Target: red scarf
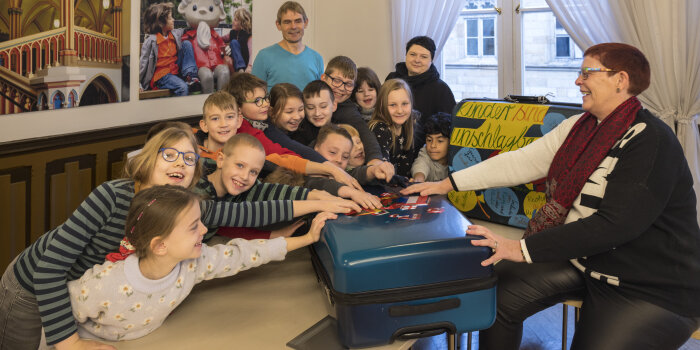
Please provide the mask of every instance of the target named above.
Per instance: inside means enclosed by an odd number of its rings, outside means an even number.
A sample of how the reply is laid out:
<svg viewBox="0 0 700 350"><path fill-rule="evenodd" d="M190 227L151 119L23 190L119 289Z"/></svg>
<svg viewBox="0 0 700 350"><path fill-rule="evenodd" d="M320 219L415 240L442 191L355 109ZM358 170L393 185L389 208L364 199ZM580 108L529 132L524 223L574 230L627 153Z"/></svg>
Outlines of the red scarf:
<svg viewBox="0 0 700 350"><path fill-rule="evenodd" d="M637 112L641 109L641 104L636 97L631 97L620 105L599 124L594 115L587 112L578 120L557 152L554 157L546 179L546 204L535 213L529 223L524 235L526 237L548 228L555 227L563 224L575 200L593 171L597 168L613 146L629 128L636 117Z"/></svg>

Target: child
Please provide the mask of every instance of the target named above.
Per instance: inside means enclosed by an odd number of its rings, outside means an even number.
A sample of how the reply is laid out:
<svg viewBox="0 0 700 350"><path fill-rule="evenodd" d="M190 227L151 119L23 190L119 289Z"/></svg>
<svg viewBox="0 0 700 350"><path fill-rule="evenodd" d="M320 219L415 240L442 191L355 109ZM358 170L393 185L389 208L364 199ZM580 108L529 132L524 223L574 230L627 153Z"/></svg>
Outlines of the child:
<svg viewBox="0 0 700 350"><path fill-rule="evenodd" d="M356 103L362 117L365 122L369 122L374 111L377 99L377 93L381 86L379 79L375 72L371 68L365 67L361 67L356 71L358 72L355 87L351 96L352 101Z"/></svg>
<svg viewBox="0 0 700 350"><path fill-rule="evenodd" d="M334 124L328 124L321 128L315 145L315 149L330 161L334 162L337 166L346 169L348 165L353 144L350 134L344 129ZM345 198L351 198L363 207L377 208L381 208L378 198L363 191L351 192L342 192L338 189L338 195ZM376 174L380 171L377 166L360 166L348 170L350 174L358 180L358 182L364 185L377 178Z"/></svg>
<svg viewBox="0 0 700 350"><path fill-rule="evenodd" d="M248 134L239 134L230 138L225 144L221 151L217 152L216 169L212 172L203 174L195 188L196 192L218 201L237 202L252 202L268 200L292 200L339 199L316 190L309 191L305 188L274 183L263 184L256 180L263 167L265 160L265 153L262 144L255 138ZM205 237L205 241L215 233L232 238L272 238L291 235L299 225L295 225L271 232L253 229L235 228L211 228Z"/></svg>
<svg viewBox="0 0 700 350"><path fill-rule="evenodd" d="M332 116L337 107L333 93L329 85L320 80L315 80L306 85L303 91L303 99L305 111L305 118L301 123L297 131L291 133L291 137L295 140L306 145L312 146L316 139L320 128L325 125L331 123Z"/></svg>
<svg viewBox="0 0 700 350"><path fill-rule="evenodd" d="M203 105L203 114L200 123L201 129L196 132L200 153L203 159L202 163L205 173L210 173L216 169L216 161L218 152L228 139L237 133L242 121L235 98L225 91L221 90L209 95ZM283 155L272 153L265 158L270 162L270 167L283 166L293 170L302 172L306 171L308 161L297 156L289 154ZM213 129L213 133L207 132Z"/></svg>
<svg viewBox="0 0 700 350"><path fill-rule="evenodd" d="M125 225L125 219L129 205L136 192L153 186L168 184L191 188L201 171L198 165L197 143L191 131L170 127L150 139L139 154L128 160L125 165L125 178L105 182L92 191L66 222L43 235L16 257L3 274L0 294L5 296L0 305L0 348L21 349L37 348L41 339L42 323L48 344L62 347L96 345L78 337L74 318L71 314L67 282L79 278L89 267L103 262L107 254L119 248ZM283 201L251 203L232 203L203 201L201 205L203 223L213 226L240 226L263 225L289 220L293 217L316 211L346 212L361 209L356 204L348 201ZM23 332L10 332L9 325Z"/></svg>
<svg viewBox="0 0 700 350"><path fill-rule="evenodd" d="M157 123L149 128L145 137L146 142L161 131L171 127L180 128L184 130L190 130L191 128L189 125L183 122L169 121L163 121ZM127 154L127 159L131 158L140 153L141 149L136 150L132 151Z"/></svg>
<svg viewBox="0 0 700 350"><path fill-rule="evenodd" d="M301 121L304 119L304 105L302 92L293 84L285 83L280 83L273 86L270 91L270 103L269 118L271 123L284 133L289 134L297 130Z"/></svg>
<svg viewBox="0 0 700 350"><path fill-rule="evenodd" d="M376 108L368 127L374 132L382 150L383 155L395 166L396 173L402 176L410 177L410 168L415 158L414 141L414 131L415 117L412 111L412 98L410 89L404 81L399 79L390 79L383 84L380 90Z"/></svg>
<svg viewBox="0 0 700 350"><path fill-rule="evenodd" d="M197 134L200 145L199 148L203 157L215 160L217 153L230 138L237 133L242 121L234 98L224 91L217 91L208 96L203 105L203 111L202 118L199 123L200 130Z"/></svg>
<svg viewBox="0 0 700 350"><path fill-rule="evenodd" d="M283 260L287 252L306 246L318 240L326 220L336 218L336 214L320 213L313 221L309 231L305 236L251 241L237 239L210 247L202 243L206 229L201 220L199 196L181 187L165 185L152 187L140 192L134 197L126 219L126 236L133 246L134 254L121 261L104 263L88 269L81 278L68 283L73 315L78 323L78 335L92 338L96 337L112 341L135 339L149 334L160 326L166 318L187 296L195 285L205 280L229 276L274 260Z"/></svg>
<svg viewBox="0 0 700 350"><path fill-rule="evenodd" d="M142 46L139 71L140 77L140 88L144 90L160 88L161 89L171 89L176 96L185 96L189 94L189 86L177 75L180 74L193 84L198 82L197 75L197 67L194 59L192 47L189 42L185 44L181 41L182 29L174 29L174 20L172 16L173 3L157 3L149 6L144 13L144 32L148 33Z"/></svg>
<svg viewBox="0 0 700 350"><path fill-rule="evenodd" d="M364 151L364 147L360 138L358 132L355 128L348 124L340 124L339 127L345 129L350 135L353 141L353 145L348 163L348 167L353 168L358 167L364 165L365 156Z"/></svg>
<svg viewBox="0 0 700 350"><path fill-rule="evenodd" d="M300 124L304 119L304 105L302 92L293 84L285 83L280 83L273 86L270 90L270 108L268 112L270 123L264 131L265 135L270 139L300 154L308 159L322 163L327 160L308 146L292 139L291 135L296 132Z"/></svg>
<svg viewBox="0 0 700 350"><path fill-rule="evenodd" d="M441 112L439 112L434 115L426 119L424 124L426 139L426 145L420 149L420 151L412 166L411 171L413 178L413 182L428 182L440 181L446 178L448 174L448 169L447 165L448 161L447 156L451 126L451 115Z"/></svg>
<svg viewBox="0 0 700 350"><path fill-rule="evenodd" d="M362 118L356 106L349 98L355 86L355 79L357 75L357 69L355 63L349 58L345 56L337 56L330 60L327 65L324 73L320 79L325 82L331 87L337 106L337 110L333 113L332 122L338 124L347 124L351 125L357 129L359 133L365 149L367 164L380 166L387 175L388 182L396 171L390 162L384 162L385 158L373 133L368 129L367 125Z"/></svg>
<svg viewBox="0 0 700 350"><path fill-rule="evenodd" d="M253 61L250 56L252 53L252 14L244 7L240 7L234 11L232 29L229 34L231 42L238 41L240 48L242 57L246 66L245 71L246 72L250 73L252 69L252 65Z"/></svg>
<svg viewBox="0 0 700 350"><path fill-rule="evenodd" d="M258 139L263 144L266 154L276 153L298 155L286 148L270 140L263 130L270 128L266 121L268 117L269 103L269 96L266 92L266 82L251 74L247 73L236 73L230 80L226 89L237 101L240 113L243 117L242 124L237 133L247 133L252 135ZM360 185L342 169L338 168L321 157L319 162L310 159L305 170L302 173L309 175L330 175L339 182L344 183L359 189Z"/></svg>

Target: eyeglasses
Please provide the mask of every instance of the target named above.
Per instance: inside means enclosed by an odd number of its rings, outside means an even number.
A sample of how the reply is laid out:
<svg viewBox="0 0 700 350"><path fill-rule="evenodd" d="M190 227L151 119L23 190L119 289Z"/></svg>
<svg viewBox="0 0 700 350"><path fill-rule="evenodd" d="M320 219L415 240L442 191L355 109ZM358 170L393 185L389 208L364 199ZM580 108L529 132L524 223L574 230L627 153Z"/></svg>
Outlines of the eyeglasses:
<svg viewBox="0 0 700 350"><path fill-rule="evenodd" d="M162 152L162 156L165 161L170 162L174 162L178 159L180 154L182 154L184 163L189 166L193 166L196 165L199 158L198 154L194 152L181 152L176 149L172 148L160 148L158 152Z"/></svg>
<svg viewBox="0 0 700 350"><path fill-rule="evenodd" d="M595 68L583 67L578 73L580 74L578 75L582 77L583 80L589 79L588 78L591 73L600 72L618 72L618 70L616 70L605 68Z"/></svg>
<svg viewBox="0 0 700 350"><path fill-rule="evenodd" d="M263 97L258 97L253 100L246 100L243 102L248 103L254 103L256 106L261 107L264 103L265 102L269 103L270 101L270 96L269 94Z"/></svg>
<svg viewBox="0 0 700 350"><path fill-rule="evenodd" d="M355 85L354 81L352 82L344 82L342 79L333 77L329 75L328 76L331 80L331 85L334 87L339 88L343 85L346 90L351 90L353 89Z"/></svg>

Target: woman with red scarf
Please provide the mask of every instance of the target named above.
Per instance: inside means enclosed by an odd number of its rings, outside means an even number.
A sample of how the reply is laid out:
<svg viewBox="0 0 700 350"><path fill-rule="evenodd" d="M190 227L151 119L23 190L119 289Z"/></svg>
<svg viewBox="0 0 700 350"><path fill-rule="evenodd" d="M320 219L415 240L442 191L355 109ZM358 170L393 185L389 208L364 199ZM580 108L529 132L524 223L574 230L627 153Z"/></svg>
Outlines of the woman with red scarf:
<svg viewBox="0 0 700 350"><path fill-rule="evenodd" d="M567 119L556 128L527 147L500 155L452 174L444 181L414 185L404 190L405 194L419 192L423 195L518 185L546 177L546 204L532 216L522 240L507 239L481 226L470 226L466 233L484 237L473 244L491 247L494 253L482 266L501 260L495 267L499 277L496 322L491 328L480 332L480 349L518 349L522 338L523 320L537 312L568 299L583 299L583 305L571 349L678 349L700 325L700 234L692 176L678 140L669 127L641 106L636 96L650 85L649 63L639 50L626 44L606 43L590 47L585 53L580 74L576 81L583 96L582 109L587 113Z"/></svg>

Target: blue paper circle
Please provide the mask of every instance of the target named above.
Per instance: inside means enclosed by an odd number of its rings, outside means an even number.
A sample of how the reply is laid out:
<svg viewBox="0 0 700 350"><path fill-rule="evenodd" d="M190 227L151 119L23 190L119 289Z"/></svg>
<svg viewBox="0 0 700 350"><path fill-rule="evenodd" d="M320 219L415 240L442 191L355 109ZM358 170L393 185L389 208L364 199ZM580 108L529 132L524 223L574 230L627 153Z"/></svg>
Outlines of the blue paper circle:
<svg viewBox="0 0 700 350"><path fill-rule="evenodd" d="M555 112L553 112L545 115L541 129L543 136L558 126L562 122L567 118L563 114Z"/></svg>
<svg viewBox="0 0 700 350"><path fill-rule="evenodd" d="M508 225L517 227L526 228L529 222L529 218L528 217L524 215L519 214L517 215L511 216L508 221Z"/></svg>
<svg viewBox="0 0 700 350"><path fill-rule="evenodd" d="M488 206L497 214L506 217L514 216L519 210L519 203L516 194L509 188L496 188L484 191L484 199Z"/></svg>
<svg viewBox="0 0 700 350"><path fill-rule="evenodd" d="M464 169L481 162L482 160L480 155L478 151L473 148L467 147L463 148L456 153L452 160L452 166L454 171L458 171Z"/></svg>

